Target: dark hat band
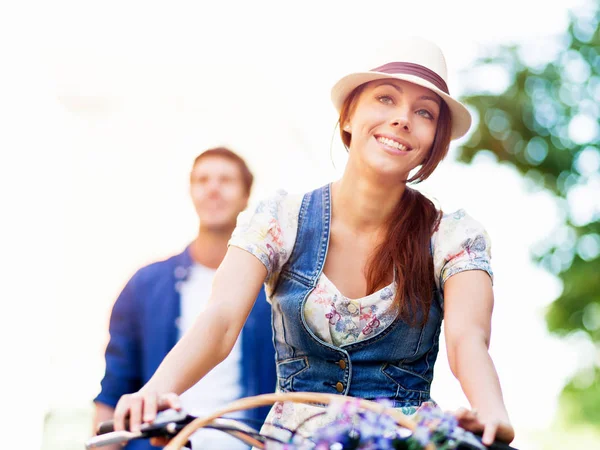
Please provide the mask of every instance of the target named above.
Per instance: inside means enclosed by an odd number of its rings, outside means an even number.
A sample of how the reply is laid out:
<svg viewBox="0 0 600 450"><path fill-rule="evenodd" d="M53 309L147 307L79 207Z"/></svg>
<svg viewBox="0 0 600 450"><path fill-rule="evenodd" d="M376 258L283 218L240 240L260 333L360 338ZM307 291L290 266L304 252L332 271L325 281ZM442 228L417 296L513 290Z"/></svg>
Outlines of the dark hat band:
<svg viewBox="0 0 600 450"><path fill-rule="evenodd" d="M424 66L417 64L405 62L392 62L371 70L371 71L389 74L400 74L413 75L421 78L431 83L440 90L449 95L449 91L446 83L438 74Z"/></svg>

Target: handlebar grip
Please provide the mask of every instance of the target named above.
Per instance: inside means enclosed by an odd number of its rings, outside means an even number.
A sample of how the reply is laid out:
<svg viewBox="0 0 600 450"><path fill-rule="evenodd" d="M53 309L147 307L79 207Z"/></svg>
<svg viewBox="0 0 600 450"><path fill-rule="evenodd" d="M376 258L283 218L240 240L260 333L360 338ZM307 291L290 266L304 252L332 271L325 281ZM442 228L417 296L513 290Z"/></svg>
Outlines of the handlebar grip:
<svg viewBox="0 0 600 450"><path fill-rule="evenodd" d="M109 420L107 421L101 422L98 426L96 433L96 435L100 435L112 432L114 431L114 422L113 420ZM129 418L125 418L125 429L129 429Z"/></svg>
<svg viewBox="0 0 600 450"><path fill-rule="evenodd" d="M141 425L141 431L145 432L159 429L168 423L173 422L186 424L195 418L190 416L183 410L178 411L172 409L168 409L158 413L155 419L152 423L145 423ZM109 433L114 431L114 420L109 420L100 423L96 433L98 435ZM125 419L125 430L129 430L130 424L130 419L128 415Z"/></svg>
<svg viewBox="0 0 600 450"><path fill-rule="evenodd" d="M487 446L488 450L516 450L515 448L510 446L510 445L497 441L496 441L491 444L492 445Z"/></svg>

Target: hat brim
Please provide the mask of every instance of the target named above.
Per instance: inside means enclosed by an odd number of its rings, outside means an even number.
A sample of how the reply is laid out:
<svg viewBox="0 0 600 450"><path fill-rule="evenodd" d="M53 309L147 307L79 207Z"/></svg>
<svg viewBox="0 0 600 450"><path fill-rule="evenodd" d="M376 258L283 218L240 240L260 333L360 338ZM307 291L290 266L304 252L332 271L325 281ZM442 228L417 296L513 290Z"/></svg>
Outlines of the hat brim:
<svg viewBox="0 0 600 450"><path fill-rule="evenodd" d="M431 83L417 76L406 74L390 74L379 72L358 72L346 76L340 79L333 87L331 91L331 99L336 109L339 113L346 99L354 89L363 84L372 81L383 79L397 79L407 81L428 88L440 96L445 101L449 108L452 121L451 138L456 139L465 135L469 129L472 121L471 116L468 110L464 105L441 90Z"/></svg>

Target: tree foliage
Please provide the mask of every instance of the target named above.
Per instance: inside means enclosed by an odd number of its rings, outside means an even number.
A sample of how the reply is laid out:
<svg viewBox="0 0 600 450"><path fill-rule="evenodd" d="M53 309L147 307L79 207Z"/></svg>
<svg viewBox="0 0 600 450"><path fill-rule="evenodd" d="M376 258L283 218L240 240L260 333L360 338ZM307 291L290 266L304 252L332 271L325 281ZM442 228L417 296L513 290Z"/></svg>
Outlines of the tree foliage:
<svg viewBox="0 0 600 450"><path fill-rule="evenodd" d="M572 14L568 28L560 39L543 41L527 45L493 48L492 55L478 61L473 69L478 74L503 74L508 81L502 93L474 92L462 98L480 118L471 136L459 150L459 160L470 162L479 151L492 152L499 161L511 164L535 185L551 191L563 207L563 224L553 235L535 247L532 253L536 261L561 279L563 287L561 295L548 308L546 318L549 331L562 336L583 332L596 346L597 352L600 347L600 34L600 7L596 4ZM597 355L595 361L590 361L589 367L576 374L563 391L563 400L577 403L578 417L600 426L600 368ZM535 58L550 52L556 50L550 59L541 62Z"/></svg>

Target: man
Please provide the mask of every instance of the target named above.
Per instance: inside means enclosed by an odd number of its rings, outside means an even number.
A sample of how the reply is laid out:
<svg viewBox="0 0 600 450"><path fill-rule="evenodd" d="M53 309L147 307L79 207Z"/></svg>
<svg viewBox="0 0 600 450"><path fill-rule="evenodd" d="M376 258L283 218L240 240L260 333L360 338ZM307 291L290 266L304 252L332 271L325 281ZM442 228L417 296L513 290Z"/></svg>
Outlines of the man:
<svg viewBox="0 0 600 450"><path fill-rule="evenodd" d="M190 192L200 223L197 238L180 254L142 268L129 281L115 303L110 320L110 340L106 350L106 369L100 394L95 398L95 427L100 422L111 419L117 402L122 395L139 390L153 374L162 360L189 327L207 303L215 271L223 259L239 213L246 208L254 178L244 160L227 148L214 148L204 152L195 159L190 176ZM188 412L195 415L207 414L228 403L242 397L274 392L276 385L275 362L270 323L270 307L262 290L237 342L228 358L181 396L182 406ZM193 447L227 449L247 448L240 442L222 432L203 430L192 439ZM247 412L246 418L263 421L269 407ZM145 441L131 441L126 448L130 450L154 449Z"/></svg>

